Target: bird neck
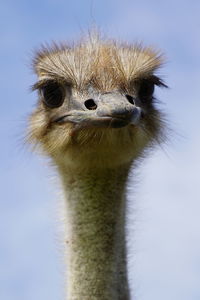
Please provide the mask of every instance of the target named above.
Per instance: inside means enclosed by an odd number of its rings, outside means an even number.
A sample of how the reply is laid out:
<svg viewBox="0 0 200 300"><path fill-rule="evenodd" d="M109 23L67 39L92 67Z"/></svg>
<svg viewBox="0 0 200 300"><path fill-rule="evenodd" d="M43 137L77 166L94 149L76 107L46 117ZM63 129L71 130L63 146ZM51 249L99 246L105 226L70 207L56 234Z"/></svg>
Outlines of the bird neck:
<svg viewBox="0 0 200 300"><path fill-rule="evenodd" d="M67 261L68 265L68 285L67 290L68 296L67 300L87 300L96 299L109 300L113 299L118 300L128 300L129 296L127 278L126 252L125 233L125 196L126 182L128 174L128 167L119 167L114 169L90 170L80 172L61 168L60 172L65 191L67 208L67 217L68 235L67 239L68 251Z"/></svg>

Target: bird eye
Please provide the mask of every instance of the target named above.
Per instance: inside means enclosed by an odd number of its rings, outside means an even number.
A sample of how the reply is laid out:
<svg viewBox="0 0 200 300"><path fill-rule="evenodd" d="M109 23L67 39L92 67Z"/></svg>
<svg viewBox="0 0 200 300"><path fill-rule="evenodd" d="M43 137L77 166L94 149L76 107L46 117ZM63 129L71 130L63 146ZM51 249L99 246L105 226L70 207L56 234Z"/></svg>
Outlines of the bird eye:
<svg viewBox="0 0 200 300"><path fill-rule="evenodd" d="M144 102L145 102L152 99L154 91L155 84L152 81L148 80L142 80L139 87L138 95L141 101Z"/></svg>
<svg viewBox="0 0 200 300"><path fill-rule="evenodd" d="M43 97L43 101L47 107L54 108L59 107L63 104L65 96L64 87L60 84L56 82L52 82L45 85L45 86L41 88L41 93Z"/></svg>

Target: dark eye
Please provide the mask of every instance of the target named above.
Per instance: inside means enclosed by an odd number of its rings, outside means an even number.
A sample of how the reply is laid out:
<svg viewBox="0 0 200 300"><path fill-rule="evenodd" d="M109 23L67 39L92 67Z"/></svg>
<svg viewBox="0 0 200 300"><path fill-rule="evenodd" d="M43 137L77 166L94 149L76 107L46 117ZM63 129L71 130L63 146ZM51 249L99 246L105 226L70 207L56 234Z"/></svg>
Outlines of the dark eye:
<svg viewBox="0 0 200 300"><path fill-rule="evenodd" d="M140 84L139 89L138 95L141 101L144 102L152 99L154 91L154 83L149 80L142 80Z"/></svg>
<svg viewBox="0 0 200 300"><path fill-rule="evenodd" d="M60 84L56 82L53 82L49 83L45 86L41 88L41 92L43 97L43 101L47 107L54 108L61 106L62 105L64 101L65 95L64 87Z"/></svg>

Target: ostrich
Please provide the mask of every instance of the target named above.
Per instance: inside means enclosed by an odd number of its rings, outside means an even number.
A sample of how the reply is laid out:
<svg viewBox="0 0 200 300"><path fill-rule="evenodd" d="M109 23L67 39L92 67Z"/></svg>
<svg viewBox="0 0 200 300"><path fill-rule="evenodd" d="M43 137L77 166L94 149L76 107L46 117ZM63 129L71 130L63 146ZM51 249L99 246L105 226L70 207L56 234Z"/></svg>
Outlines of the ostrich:
<svg viewBox="0 0 200 300"><path fill-rule="evenodd" d="M38 145L46 155L50 157L53 164L56 168L62 183L66 205L67 235L66 241L67 247L67 300L129 300L130 296L127 275L127 266L125 229L126 219L126 191L127 181L131 168L135 163L146 155L147 150L164 139L164 120L161 113L156 107L154 96L154 86L166 86L156 73L163 62L163 58L158 52L140 45L132 45L102 38L99 34L92 33L75 44L54 44L50 47L44 47L36 54L33 64L38 80L33 86L33 90L37 90L39 97L37 106L30 117L28 139L34 146Z"/></svg>

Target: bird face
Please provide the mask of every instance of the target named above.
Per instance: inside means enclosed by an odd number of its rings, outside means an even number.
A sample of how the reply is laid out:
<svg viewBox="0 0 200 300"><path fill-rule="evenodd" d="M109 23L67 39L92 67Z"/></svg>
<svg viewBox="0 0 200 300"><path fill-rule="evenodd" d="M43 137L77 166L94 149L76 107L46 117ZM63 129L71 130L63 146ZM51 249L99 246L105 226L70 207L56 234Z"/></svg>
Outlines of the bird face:
<svg viewBox="0 0 200 300"><path fill-rule="evenodd" d="M124 94L117 91L104 92L99 92L91 87L81 95L72 92L72 90L69 86L50 81L43 86L40 91L41 95L41 100L44 106L51 109L51 122L57 124L72 123L74 126L74 130L86 128L120 128L131 124L135 125L138 124L141 116L141 109L137 103L137 99L130 95Z"/></svg>
<svg viewBox="0 0 200 300"><path fill-rule="evenodd" d="M78 165L91 164L110 167L120 164L127 163L140 156L145 148L150 145L161 136L161 115L154 105L154 86L165 86L161 80L153 73L158 64L158 58L150 52L133 48L130 53L129 48L118 47L114 45L108 45L98 41L93 47L93 58L89 52L92 43L90 42L70 50L63 49L42 53L36 62L36 69L39 79L32 89L38 90L39 99L37 108L31 116L29 134L30 140L41 145L44 150L55 160L64 160L70 164L73 163ZM127 68L124 63L134 64ZM131 52L134 59L130 58ZM73 58L68 59L73 53ZM128 56L130 60L125 61Z"/></svg>

